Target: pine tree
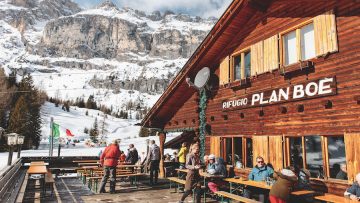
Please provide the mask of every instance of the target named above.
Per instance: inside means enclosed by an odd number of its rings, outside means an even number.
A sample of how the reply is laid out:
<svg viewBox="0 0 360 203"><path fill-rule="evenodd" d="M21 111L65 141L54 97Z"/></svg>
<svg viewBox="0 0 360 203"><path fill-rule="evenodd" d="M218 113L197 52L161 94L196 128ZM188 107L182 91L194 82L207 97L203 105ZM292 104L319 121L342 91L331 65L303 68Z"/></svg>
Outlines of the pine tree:
<svg viewBox="0 0 360 203"><path fill-rule="evenodd" d="M108 133L107 127L108 125L106 122L106 115L104 115L100 125L101 125L100 128L100 134L102 138Z"/></svg>
<svg viewBox="0 0 360 203"><path fill-rule="evenodd" d="M95 143L99 142L98 141L99 130L98 127L97 117L96 117L94 122L93 127L90 131L90 139Z"/></svg>
<svg viewBox="0 0 360 203"><path fill-rule="evenodd" d="M30 148L33 146L38 147L40 142L41 134L41 124L42 122L41 117L40 110L42 103L39 93L34 87L32 77L29 75L22 79L22 80L19 84L19 89L20 93L19 98L23 97L26 102L27 106L27 110L28 116L24 117L25 129L20 134L25 135L24 148Z"/></svg>
<svg viewBox="0 0 360 203"><path fill-rule="evenodd" d="M85 108L92 109L97 109L97 105L96 103L93 95L90 95L85 105Z"/></svg>
<svg viewBox="0 0 360 203"><path fill-rule="evenodd" d="M145 128L146 127L141 127L139 133L139 137L148 137L150 133L149 129Z"/></svg>
<svg viewBox="0 0 360 203"><path fill-rule="evenodd" d="M29 114L29 110L24 96L20 96L11 112L9 122L8 128L8 132L22 134L25 132L27 124L28 118L30 117ZM30 138L26 137L24 138L27 140Z"/></svg>

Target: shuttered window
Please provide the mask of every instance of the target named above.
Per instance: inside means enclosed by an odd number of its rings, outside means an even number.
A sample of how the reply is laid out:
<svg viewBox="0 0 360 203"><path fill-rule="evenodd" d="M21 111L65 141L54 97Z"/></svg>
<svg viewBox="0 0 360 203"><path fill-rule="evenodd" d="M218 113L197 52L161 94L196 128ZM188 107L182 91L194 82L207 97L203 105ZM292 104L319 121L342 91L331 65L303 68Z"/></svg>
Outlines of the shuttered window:
<svg viewBox="0 0 360 203"><path fill-rule="evenodd" d="M314 29L314 25L315 24L311 23L283 35L283 51L284 49L283 58L283 63L286 67L286 65L290 65L296 63L300 60L304 61L315 57L316 56L315 51L315 42Z"/></svg>
<svg viewBox="0 0 360 203"><path fill-rule="evenodd" d="M332 11L328 11L314 18L314 25L315 43L316 55L318 56L325 55L325 54L338 51L337 33L336 28L336 19L335 15Z"/></svg>
<svg viewBox="0 0 360 203"><path fill-rule="evenodd" d="M220 85L223 85L229 83L230 79L229 64L229 58L228 56L226 57L221 61L220 66L220 74L219 79Z"/></svg>
<svg viewBox="0 0 360 203"><path fill-rule="evenodd" d="M236 55L232 57L233 59L232 58L233 69L232 67L233 76L232 81L234 81L246 78L251 76L251 54L250 50L247 50L240 53L241 54L236 54Z"/></svg>

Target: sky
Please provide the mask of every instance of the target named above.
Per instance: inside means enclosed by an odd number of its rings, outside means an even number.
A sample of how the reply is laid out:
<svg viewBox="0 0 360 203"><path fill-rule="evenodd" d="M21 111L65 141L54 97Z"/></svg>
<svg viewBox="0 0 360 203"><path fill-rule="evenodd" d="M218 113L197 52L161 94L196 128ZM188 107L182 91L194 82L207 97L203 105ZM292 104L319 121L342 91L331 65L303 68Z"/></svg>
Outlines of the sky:
<svg viewBox="0 0 360 203"><path fill-rule="evenodd" d="M206 17L211 17L211 16L219 18L229 5L232 0L112 0L119 7L128 7L139 10L150 12L158 10L163 12L167 10L175 11L173 12L177 13L183 13L195 16ZM91 8L99 4L105 0L73 0L76 2L83 8Z"/></svg>

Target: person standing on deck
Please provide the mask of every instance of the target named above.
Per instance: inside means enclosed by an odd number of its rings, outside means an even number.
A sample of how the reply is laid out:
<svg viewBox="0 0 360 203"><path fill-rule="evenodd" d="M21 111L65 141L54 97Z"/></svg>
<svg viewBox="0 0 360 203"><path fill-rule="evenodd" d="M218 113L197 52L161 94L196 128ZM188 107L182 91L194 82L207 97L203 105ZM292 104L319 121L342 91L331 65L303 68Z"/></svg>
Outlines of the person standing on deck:
<svg viewBox="0 0 360 203"><path fill-rule="evenodd" d="M293 191L294 187L294 186L298 180L298 178L295 173L294 171L289 168L287 168L275 173L275 178L277 179L273 186L271 187L269 195L269 199L271 203L284 203L291 202L290 200L289 202L291 192Z"/></svg>
<svg viewBox="0 0 360 203"><path fill-rule="evenodd" d="M126 158L126 162L130 163L131 165L135 165L137 162L139 158L138 152L136 148L135 148L133 144L130 144L129 146L128 153Z"/></svg>
<svg viewBox="0 0 360 203"><path fill-rule="evenodd" d="M272 177L274 172L272 168L266 165L263 158L260 156L259 155L256 159L256 166L253 168L248 177L249 180L256 181L261 181L265 182L266 178L268 177ZM259 201L261 202L265 202L267 198L265 197L265 193L266 195L268 191L259 189L255 190L251 190L247 188L245 188L244 191L244 197L250 198L254 195L252 194L258 194L259 196Z"/></svg>
<svg viewBox="0 0 360 203"><path fill-rule="evenodd" d="M183 169L185 168L185 166L187 152L188 151L186 145L185 141L183 144L182 142L182 146L178 154L178 156L180 167L178 168Z"/></svg>
<svg viewBox="0 0 360 203"><path fill-rule="evenodd" d="M116 141L115 139L110 145L106 147L100 157L100 162L102 167L103 165L104 169L104 175L101 182L100 187L100 193L106 193L105 189L106 183L110 175L110 192L111 194L115 193L116 175L116 169L120 155L120 152L117 139Z"/></svg>
<svg viewBox="0 0 360 203"><path fill-rule="evenodd" d="M160 157L160 150L159 146L157 146L154 140L151 140L150 143L150 147L147 159L150 165L150 185L157 184L158 178L159 169Z"/></svg>
<svg viewBox="0 0 360 203"><path fill-rule="evenodd" d="M200 162L199 149L199 145L195 144L190 147L191 153L188 154L186 158L186 167L188 170L187 177L186 175L185 191L179 203L183 203L186 197L190 194L191 194L193 188L195 187L195 192L194 190L195 195L196 203L200 203L201 199L201 185L200 181L201 179L199 174L199 170L201 167Z"/></svg>

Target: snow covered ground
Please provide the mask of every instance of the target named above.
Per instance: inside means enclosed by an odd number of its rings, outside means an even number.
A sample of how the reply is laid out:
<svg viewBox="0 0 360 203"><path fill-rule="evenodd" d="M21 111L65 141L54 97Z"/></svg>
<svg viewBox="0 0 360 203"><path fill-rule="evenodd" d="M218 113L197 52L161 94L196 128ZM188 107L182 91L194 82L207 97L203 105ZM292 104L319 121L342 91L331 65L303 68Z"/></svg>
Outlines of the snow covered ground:
<svg viewBox="0 0 360 203"><path fill-rule="evenodd" d="M99 128L104 117L102 112L96 110L84 109L76 107L71 107L69 112L62 110L61 107L57 107L52 103L46 102L42 108L42 118L44 119L42 129L42 138L40 147L44 149L36 150L25 150L21 152L21 156L49 156L48 143L48 136L50 133L50 118L54 117L54 122L60 125L60 137L66 138L65 129L69 129L75 136L72 138L82 140L90 138L88 134L84 133L84 127L90 129L94 122L95 118L98 118ZM106 130L109 132L104 135L109 144L113 139L121 139L120 149L126 152L129 144L134 144L138 151L140 156L146 153L146 139L154 139L158 145L160 140L156 136L148 137L138 137L140 126L134 126L141 121L137 120L130 120L120 119L107 115L105 122ZM74 147L69 144L68 148L64 147L61 148L61 156L97 156L104 147L89 147L84 144L84 141L79 142ZM7 165L8 154L7 151L0 154L0 170ZM180 134L178 133L167 134L166 142ZM55 145L53 155L57 157L57 145ZM171 150L166 150L165 153L171 153ZM13 157L16 161L16 152ZM86 115L86 111L88 111L88 115Z"/></svg>

